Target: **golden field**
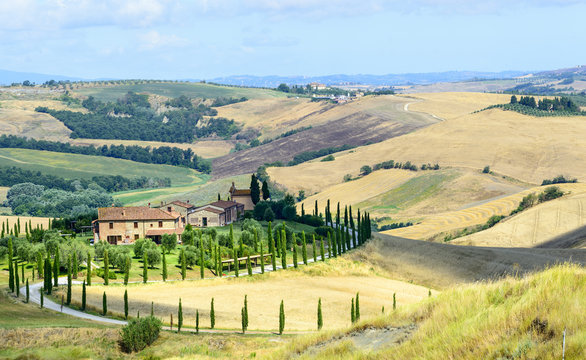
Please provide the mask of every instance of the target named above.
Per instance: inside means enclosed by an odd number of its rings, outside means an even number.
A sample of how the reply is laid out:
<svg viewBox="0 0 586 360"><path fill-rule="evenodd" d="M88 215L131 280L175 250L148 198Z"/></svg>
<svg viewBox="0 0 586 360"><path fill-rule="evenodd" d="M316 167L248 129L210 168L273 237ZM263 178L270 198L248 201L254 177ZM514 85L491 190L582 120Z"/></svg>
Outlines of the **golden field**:
<svg viewBox="0 0 586 360"><path fill-rule="evenodd" d="M21 233L25 233L25 222L31 222L33 229L39 226L43 226L44 229L48 229L49 221L53 219L49 218L43 217L17 216L10 216L0 215L0 223L6 224L7 220L10 228L13 228L15 224L17 224L20 219L21 229Z"/></svg>

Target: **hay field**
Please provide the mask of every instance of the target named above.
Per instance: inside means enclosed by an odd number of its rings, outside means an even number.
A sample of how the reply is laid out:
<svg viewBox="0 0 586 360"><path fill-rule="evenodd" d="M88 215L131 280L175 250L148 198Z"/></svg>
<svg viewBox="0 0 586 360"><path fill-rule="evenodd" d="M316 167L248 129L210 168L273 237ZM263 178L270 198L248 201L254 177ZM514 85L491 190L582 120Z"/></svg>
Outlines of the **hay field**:
<svg viewBox="0 0 586 360"><path fill-rule="evenodd" d="M413 226L385 231L382 233L386 234L411 239L428 239L439 233L445 232L484 223L493 215L507 215L518 206L522 198L531 193L537 193L543 191L547 186L532 188L521 192L479 205L460 210L447 212L431 215L425 218L419 223ZM586 184L559 184L560 189L566 192L582 192L586 191Z"/></svg>
<svg viewBox="0 0 586 360"><path fill-rule="evenodd" d="M515 247L533 247L541 244L557 236L573 230L586 224L586 185L571 188L571 193L561 198L538 205L512 217L484 231L453 240L454 244L482 246Z"/></svg>
<svg viewBox="0 0 586 360"><path fill-rule="evenodd" d="M37 227L43 226L44 229L48 229L49 221L52 218L44 217L18 216L10 216L0 215L0 222L5 224L8 219L9 229L13 228L15 224L17 224L20 219L21 231L24 235L25 227L25 222L31 222L33 229Z"/></svg>
<svg viewBox="0 0 586 360"><path fill-rule="evenodd" d="M104 157L62 153L23 149L16 149L2 148L0 152L0 166L14 166L33 171L40 171L44 173L67 178L84 178L89 179L94 176L103 175L121 175L127 177L149 176L162 178L171 177L173 185L190 185L204 182L205 177L196 171L191 169L166 165L148 164L119 159Z"/></svg>
<svg viewBox="0 0 586 360"><path fill-rule="evenodd" d="M3 108L4 104L0 109L0 135L14 135L39 139L57 141L62 141L67 140L71 131L64 124L48 114L33 112L35 111L10 108Z"/></svg>
<svg viewBox="0 0 586 360"><path fill-rule="evenodd" d="M316 178L324 175L341 180L346 173L357 174L362 165L370 165L391 159L419 163L438 163L443 167L465 167L480 169L487 165L495 172L538 185L544 179L564 174L586 181L586 163L582 161L586 148L586 139L582 134L586 133L586 117L532 117L513 112L494 109L473 114L467 112L480 109L492 103L501 103L505 100L503 95L489 94L440 94L426 95L431 99L420 103L409 105L409 110L428 111L446 120L418 130L414 132L378 143L358 148L354 151L336 155L336 161L330 163L310 162L287 168L270 168L268 172L274 181L282 183L299 174L312 174Z"/></svg>
<svg viewBox="0 0 586 360"><path fill-rule="evenodd" d="M139 309L142 315L150 312L151 301L153 301L156 315L168 322L171 312L176 316L179 298L182 299L184 321L189 327L194 325L196 308L200 310L200 326L209 327L210 298L215 298L216 328L240 329L240 310L243 305L244 295L248 295L250 330L273 330L278 329L279 303L284 299L286 318L286 330L315 330L318 297L322 297L324 328L330 329L344 327L350 325L350 302L356 292L360 292L360 309L363 318L378 315L383 305L387 308L392 308L392 294L396 293L399 306L415 302L428 297L428 288L378 276L375 272L362 265L343 258L339 258L327 262L301 267L297 270L259 275L252 277L215 279L200 281L158 283L130 285L128 291L130 314L135 314ZM92 286L87 288L89 305L101 309L103 291L108 295L108 309L116 313L123 313L123 298L125 286ZM81 286L74 286L73 291L73 299L81 300Z"/></svg>

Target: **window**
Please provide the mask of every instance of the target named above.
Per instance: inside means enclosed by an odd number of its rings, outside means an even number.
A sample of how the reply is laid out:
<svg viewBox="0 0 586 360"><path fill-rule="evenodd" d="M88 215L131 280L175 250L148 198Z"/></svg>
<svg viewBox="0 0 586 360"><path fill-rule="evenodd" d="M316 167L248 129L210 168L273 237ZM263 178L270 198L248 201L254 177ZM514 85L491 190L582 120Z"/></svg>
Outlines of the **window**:
<svg viewBox="0 0 586 360"><path fill-rule="evenodd" d="M114 227L114 226L113 222L110 222L109 225L109 229L113 229Z"/></svg>
<svg viewBox="0 0 586 360"><path fill-rule="evenodd" d="M159 228L162 228L163 226L163 221L159 221L158 224Z"/></svg>
<svg viewBox="0 0 586 360"><path fill-rule="evenodd" d="M137 229L138 227L138 222L134 222L134 228Z"/></svg>
<svg viewBox="0 0 586 360"><path fill-rule="evenodd" d="M172 211L172 207L167 207L167 211L170 212Z"/></svg>
<svg viewBox="0 0 586 360"><path fill-rule="evenodd" d="M137 234L134 235L134 240L138 240L139 239L139 235Z"/></svg>

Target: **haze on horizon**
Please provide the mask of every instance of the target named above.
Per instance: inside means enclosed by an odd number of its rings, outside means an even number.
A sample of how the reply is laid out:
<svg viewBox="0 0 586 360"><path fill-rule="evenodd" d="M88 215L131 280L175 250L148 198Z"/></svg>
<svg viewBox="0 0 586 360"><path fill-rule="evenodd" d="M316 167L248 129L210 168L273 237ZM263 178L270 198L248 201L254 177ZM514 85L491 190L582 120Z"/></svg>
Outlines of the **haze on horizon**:
<svg viewBox="0 0 586 360"><path fill-rule="evenodd" d="M476 71L543 70L569 67L584 63L586 52L578 40L584 33L582 24L586 0L521 0L514 3L504 0L471 1L457 0L416 0L407 2L398 0L331 1L303 0L198 0L194 1L146 0L113 1L23 0L0 2L0 68L14 71L43 73L85 78L120 78L201 79L241 74L272 75L382 74L468 70Z"/></svg>

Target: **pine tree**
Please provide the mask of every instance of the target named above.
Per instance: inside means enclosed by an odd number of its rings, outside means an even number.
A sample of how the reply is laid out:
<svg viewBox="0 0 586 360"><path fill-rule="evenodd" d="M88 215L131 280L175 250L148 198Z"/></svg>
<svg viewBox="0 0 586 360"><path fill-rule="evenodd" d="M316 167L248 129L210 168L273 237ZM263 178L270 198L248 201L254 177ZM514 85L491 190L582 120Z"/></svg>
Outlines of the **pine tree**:
<svg viewBox="0 0 586 360"><path fill-rule="evenodd" d="M40 308L42 309L44 306L44 287L41 287L40 294Z"/></svg>
<svg viewBox="0 0 586 360"><path fill-rule="evenodd" d="M269 199L270 197L270 192L268 186L268 184L266 180L263 180L262 185L262 196L265 201Z"/></svg>
<svg viewBox="0 0 586 360"><path fill-rule="evenodd" d="M186 262L185 251L183 247L181 249L180 255L181 273L182 280L185 280L186 276L187 266Z"/></svg>
<svg viewBox="0 0 586 360"><path fill-rule="evenodd" d="M73 255L73 264L72 275L74 279L78 279L77 278L79 272L79 270L77 254L74 250Z"/></svg>
<svg viewBox="0 0 586 360"><path fill-rule="evenodd" d="M356 294L355 307L355 320L358 321L360 320L360 306L359 297L359 293Z"/></svg>
<svg viewBox="0 0 586 360"><path fill-rule="evenodd" d="M284 228L283 229L281 233L281 249L282 253L281 256L282 268L285 269L287 268L287 259L286 250L287 252L286 245L287 241L286 236L286 232Z"/></svg>
<svg viewBox="0 0 586 360"><path fill-rule="evenodd" d="M15 291L14 275L13 264L13 249L12 238L8 238L8 256L9 276L9 285L11 292Z"/></svg>
<svg viewBox="0 0 586 360"><path fill-rule="evenodd" d="M56 247L53 265L53 269L54 285L56 288L58 285L58 281L60 266L60 262L59 255L60 251L59 250L59 246Z"/></svg>
<svg viewBox="0 0 586 360"><path fill-rule="evenodd" d="M20 293L20 281L18 267L18 263L16 259L14 262L15 286L16 294L17 297L19 297Z"/></svg>
<svg viewBox="0 0 586 360"><path fill-rule="evenodd" d="M162 279L165 283L167 279L167 265L165 252L163 249L162 254Z"/></svg>
<svg viewBox="0 0 586 360"><path fill-rule="evenodd" d="M92 266L91 255L89 251L88 250L87 258L87 262L86 277L87 277L86 281L88 286L91 286L91 280Z"/></svg>
<svg viewBox="0 0 586 360"><path fill-rule="evenodd" d="M351 323L354 324L356 320L355 313L354 297L353 299L352 297L351 306Z"/></svg>
<svg viewBox="0 0 586 360"><path fill-rule="evenodd" d="M318 301L317 314L317 327L318 331L322 329L323 325L322 308L321 299L320 297Z"/></svg>
<svg viewBox="0 0 586 360"><path fill-rule="evenodd" d="M109 257L108 250L104 250L104 256L103 260L104 264L104 283L106 286L109 285ZM146 259L146 252L144 258Z"/></svg>
<svg viewBox="0 0 586 360"><path fill-rule="evenodd" d="M26 303L29 303L30 293L29 284L28 277L26 280Z"/></svg>
<svg viewBox="0 0 586 360"><path fill-rule="evenodd" d="M103 293L103 310L102 308L103 312L102 311L104 317L105 315L106 317L107 311L107 299L105 291Z"/></svg>
<svg viewBox="0 0 586 360"><path fill-rule="evenodd" d="M396 310L396 293L393 293L393 310Z"/></svg>
<svg viewBox="0 0 586 360"><path fill-rule="evenodd" d="M214 298L211 299L210 316L210 328L213 329L214 329L215 325L215 315L214 302Z"/></svg>
<svg viewBox="0 0 586 360"><path fill-rule="evenodd" d="M324 244L324 240L322 237L320 240L320 251L321 261L324 262L325 260L325 253Z"/></svg>
<svg viewBox="0 0 586 360"><path fill-rule="evenodd" d="M71 302L71 297L72 277L72 263L71 254L68 259L68 265L67 284L67 298L66 303L68 306Z"/></svg>
<svg viewBox="0 0 586 360"><path fill-rule="evenodd" d="M276 271L276 254L275 243L272 234L272 225L270 221L268 224L267 237L269 249L269 253L271 254L271 259L273 271Z"/></svg>
<svg viewBox="0 0 586 360"><path fill-rule="evenodd" d="M309 264L308 263L307 256L307 247L305 233L306 232L302 231L302 258L305 265Z"/></svg>
<svg viewBox="0 0 586 360"><path fill-rule="evenodd" d="M143 283L145 283L146 284L148 280L148 261L146 251L143 255Z"/></svg>
<svg viewBox="0 0 586 360"><path fill-rule="evenodd" d="M199 254L200 254L199 260L200 274L200 278L203 279L204 279L204 254L203 237L200 236L200 250Z"/></svg>
<svg viewBox="0 0 586 360"><path fill-rule="evenodd" d="M283 332L285 327L285 318L284 303L282 299L280 306L279 323L279 335L282 335Z"/></svg>
<svg viewBox="0 0 586 360"><path fill-rule="evenodd" d="M177 326L178 330L178 334L181 330L181 328L183 324L183 317L182 308L181 297L179 300L178 317L178 322Z"/></svg>
<svg viewBox="0 0 586 360"><path fill-rule="evenodd" d="M86 283L84 279L82 287L82 297L81 310L84 311L85 311L86 307Z"/></svg>
<svg viewBox="0 0 586 360"><path fill-rule="evenodd" d="M196 334L199 334L199 322L200 318L199 314L199 310L197 308L196 313Z"/></svg>
<svg viewBox="0 0 586 360"><path fill-rule="evenodd" d="M251 193L251 198L252 202L256 205L260 200L260 190L258 182L256 177L255 174L252 174L251 179L250 189Z"/></svg>
<svg viewBox="0 0 586 360"><path fill-rule="evenodd" d="M261 274L264 274L265 270L265 266L264 253L263 244L261 240L260 242L260 252L261 270Z"/></svg>
<svg viewBox="0 0 586 360"><path fill-rule="evenodd" d="M124 284L125 286L128 285L129 277L129 273L131 265L131 259L128 257L126 257L126 263L124 277Z"/></svg>
<svg viewBox="0 0 586 360"><path fill-rule="evenodd" d="M233 255L234 265L235 277L239 277L239 261L237 257L237 253L236 249L233 249Z"/></svg>
<svg viewBox="0 0 586 360"><path fill-rule="evenodd" d="M124 298L124 314L126 321L128 318L128 298L127 289L125 289Z"/></svg>

